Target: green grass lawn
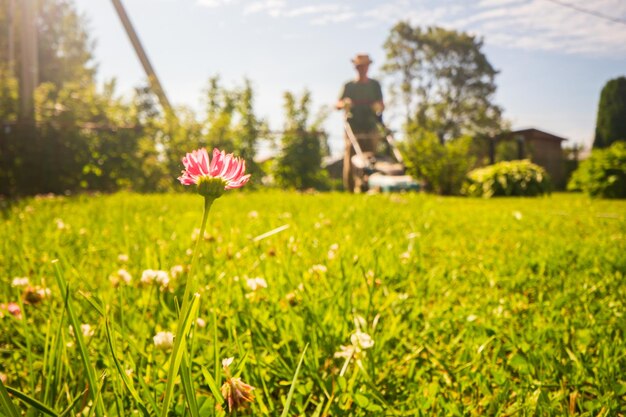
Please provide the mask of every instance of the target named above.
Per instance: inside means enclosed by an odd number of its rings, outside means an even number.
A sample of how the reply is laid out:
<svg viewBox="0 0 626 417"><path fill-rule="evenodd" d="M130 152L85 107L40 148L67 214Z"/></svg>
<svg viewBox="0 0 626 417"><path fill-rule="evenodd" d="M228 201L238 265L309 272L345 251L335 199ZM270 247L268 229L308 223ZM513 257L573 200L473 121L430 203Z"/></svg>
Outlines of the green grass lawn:
<svg viewBox="0 0 626 417"><path fill-rule="evenodd" d="M285 192L229 193L213 204L196 271L200 286L199 322L193 327L189 353L183 361L183 379L175 386L174 415L223 415L229 408L217 398L225 376L220 361L234 356L230 370L254 388L255 400L237 415L307 416L436 415L561 415L626 416L626 201L591 200L581 195L557 194L546 198L491 199L442 198L422 195L305 195ZM152 338L158 331L176 331L177 303L184 290L185 273L171 276L168 286L140 284L144 269L165 270L190 264L194 230L200 226L203 198L193 195L120 195L30 199L10 207L0 219L0 303L20 302L21 320L4 310L0 319L0 371L10 392L0 391L0 414L14 415L9 400L18 410L33 407L30 416L49 414L128 416L141 409L158 416L166 381L169 351L157 349ZM51 290L41 301L24 302L24 289L11 285L14 277L28 277L31 283ZM76 324L90 324L85 337L72 336L68 328L73 316ZM129 284L113 285L110 278L123 268L133 277ZM68 303L56 280L54 259L68 285ZM306 345L302 366L295 385L291 384ZM92 393L105 406L104 414L94 406ZM90 377L98 389L90 390Z"/></svg>

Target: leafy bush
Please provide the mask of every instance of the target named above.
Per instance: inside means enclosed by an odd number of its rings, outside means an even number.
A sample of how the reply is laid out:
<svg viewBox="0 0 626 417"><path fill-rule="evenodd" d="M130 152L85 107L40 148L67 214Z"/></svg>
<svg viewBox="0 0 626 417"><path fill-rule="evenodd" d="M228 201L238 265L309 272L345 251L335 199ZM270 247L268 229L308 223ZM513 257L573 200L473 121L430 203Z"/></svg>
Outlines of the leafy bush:
<svg viewBox="0 0 626 417"><path fill-rule="evenodd" d="M481 197L508 196L535 196L550 192L550 183L547 174L543 168L526 160L518 160L516 161L506 161L482 168L476 169L472 171L468 174L462 191L465 195Z"/></svg>
<svg viewBox="0 0 626 417"><path fill-rule="evenodd" d="M322 109L315 119L310 123L311 96L309 91L305 91L299 98L291 92L284 92L285 121L283 134L281 140L281 150L274 164L273 173L277 184L282 187L303 190L311 188L324 190L331 188L326 171L321 168L323 157L328 154L327 138L321 127L326 117L325 109Z"/></svg>
<svg viewBox="0 0 626 417"><path fill-rule="evenodd" d="M626 142L622 141L618 141L613 143L609 148L593 150L591 156L580 164L579 168L574 173L568 185L568 190L581 190L594 197L613 198L626 198Z"/></svg>
<svg viewBox="0 0 626 417"><path fill-rule="evenodd" d="M468 171L474 166L475 158L469 155L473 139L465 136L442 143L435 133L424 130L419 130L410 134L409 139L399 145L404 158L408 173L416 178L425 180L427 189L438 194L449 195L459 194L465 177Z"/></svg>

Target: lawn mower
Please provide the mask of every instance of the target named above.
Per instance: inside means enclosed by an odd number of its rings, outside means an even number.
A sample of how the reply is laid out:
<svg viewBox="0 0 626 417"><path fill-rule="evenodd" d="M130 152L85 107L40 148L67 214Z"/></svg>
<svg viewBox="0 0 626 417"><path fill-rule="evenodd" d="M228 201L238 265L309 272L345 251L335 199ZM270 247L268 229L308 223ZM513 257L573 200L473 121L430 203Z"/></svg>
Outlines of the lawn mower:
<svg viewBox="0 0 626 417"><path fill-rule="evenodd" d="M420 191L421 185L406 173L406 168L403 162L402 156L397 148L391 131L379 121L379 127L385 132L384 139L374 152L363 152L355 135L346 117L344 124L346 134L355 152L351 159L352 167L352 174L361 192L372 190L385 192L406 191Z"/></svg>

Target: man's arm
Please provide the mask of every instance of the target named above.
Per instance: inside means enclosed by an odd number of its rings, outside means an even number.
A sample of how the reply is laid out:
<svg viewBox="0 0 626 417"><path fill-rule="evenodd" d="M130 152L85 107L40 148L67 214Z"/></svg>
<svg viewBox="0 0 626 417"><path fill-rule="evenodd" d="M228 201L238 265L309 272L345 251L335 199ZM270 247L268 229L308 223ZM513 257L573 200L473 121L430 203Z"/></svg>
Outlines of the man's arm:
<svg viewBox="0 0 626 417"><path fill-rule="evenodd" d="M347 84L342 87L341 93L337 102L335 106L337 110L345 109L349 111L350 108L352 104L352 102L347 93L348 88Z"/></svg>
<svg viewBox="0 0 626 417"><path fill-rule="evenodd" d="M375 100L371 107L374 112L378 115L382 114L385 108L383 99L382 90L380 83L378 81L372 80L374 81L375 95Z"/></svg>

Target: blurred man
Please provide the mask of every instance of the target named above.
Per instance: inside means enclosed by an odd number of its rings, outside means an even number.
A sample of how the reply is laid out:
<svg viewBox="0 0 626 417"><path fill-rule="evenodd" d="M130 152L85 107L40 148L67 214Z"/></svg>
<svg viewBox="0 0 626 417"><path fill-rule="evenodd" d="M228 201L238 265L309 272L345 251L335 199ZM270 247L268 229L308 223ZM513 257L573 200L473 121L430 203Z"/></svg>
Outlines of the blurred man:
<svg viewBox="0 0 626 417"><path fill-rule="evenodd" d="M381 87L379 82L368 77L369 66L373 62L367 54L358 54L352 61L358 74L356 79L345 84L335 108L345 110L347 120L363 152L374 152L382 138L379 125L384 107ZM351 157L356 153L346 133L343 172L343 179L344 189L350 192L354 192L355 185L354 168L351 162ZM357 184L360 188L363 184Z"/></svg>

